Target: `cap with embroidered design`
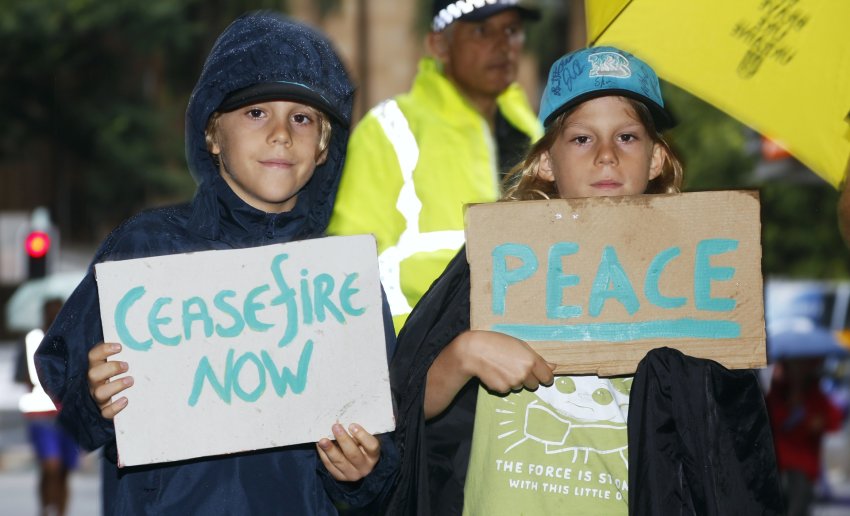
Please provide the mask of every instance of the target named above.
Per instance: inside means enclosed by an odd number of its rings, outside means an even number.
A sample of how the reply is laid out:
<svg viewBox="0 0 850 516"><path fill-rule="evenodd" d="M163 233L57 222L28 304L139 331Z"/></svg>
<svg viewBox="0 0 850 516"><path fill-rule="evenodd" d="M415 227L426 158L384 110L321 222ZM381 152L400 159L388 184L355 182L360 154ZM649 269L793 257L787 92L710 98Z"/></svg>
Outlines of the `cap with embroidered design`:
<svg viewBox="0 0 850 516"><path fill-rule="evenodd" d="M568 109L592 98L609 95L618 95L628 97L642 102L648 107L658 131L675 126L673 118L665 108L657 75L648 64L631 54L615 47L589 47L567 54L556 61L550 69L548 80L541 98L539 119L546 127L559 115Z"/></svg>

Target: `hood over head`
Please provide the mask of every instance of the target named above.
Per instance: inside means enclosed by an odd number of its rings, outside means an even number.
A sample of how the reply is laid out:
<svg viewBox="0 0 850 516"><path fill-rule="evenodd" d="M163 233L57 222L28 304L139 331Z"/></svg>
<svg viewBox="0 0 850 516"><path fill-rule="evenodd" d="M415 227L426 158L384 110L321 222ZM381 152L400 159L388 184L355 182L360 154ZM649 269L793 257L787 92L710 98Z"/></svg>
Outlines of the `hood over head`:
<svg viewBox="0 0 850 516"><path fill-rule="evenodd" d="M309 217L314 227L323 229L328 222L343 166L347 141L349 136L354 88L340 59L329 41L316 30L276 13L265 11L246 13L231 23L218 38L208 56L188 104L185 122L186 157L193 177L199 185L219 175L219 170L207 148L204 131L211 115L218 110L233 109L234 99L244 92L252 92L258 88L264 92L263 100L290 100L310 104L326 113L332 125L332 136L325 163L317 167L312 178L298 195L298 203L309 203Z"/></svg>

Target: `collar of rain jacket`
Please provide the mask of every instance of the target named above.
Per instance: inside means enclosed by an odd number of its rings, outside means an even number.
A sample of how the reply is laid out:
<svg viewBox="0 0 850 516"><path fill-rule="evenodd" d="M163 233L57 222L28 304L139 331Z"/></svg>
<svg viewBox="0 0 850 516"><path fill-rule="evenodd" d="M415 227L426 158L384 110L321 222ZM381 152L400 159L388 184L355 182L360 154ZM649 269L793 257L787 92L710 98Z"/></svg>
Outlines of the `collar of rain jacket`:
<svg viewBox="0 0 850 516"><path fill-rule="evenodd" d="M295 206L291 211L280 213L267 213L252 207L236 195L223 178L217 176L201 184L198 189L192 203L192 210L188 225L189 230L205 238L212 240L223 240L235 247L254 246L318 235L322 231L312 232L307 222L310 203L300 195Z"/></svg>
<svg viewBox="0 0 850 516"><path fill-rule="evenodd" d="M290 221L298 226L291 229L294 238L323 233L328 223L342 170L349 133L354 89L338 56L327 39L314 29L288 19L276 13L261 11L246 14L236 20L221 34L211 50L188 104L185 121L187 161L192 175L199 184L191 224L195 231L208 237L221 235L222 225L228 222L215 220L215 215L224 215L213 192L220 190L214 183L219 176L219 171L206 147L205 132L207 121L228 94L256 83L281 81L295 82L315 91L327 100L342 117L342 123L331 117L332 135L326 162L316 168L312 178L299 193L296 208ZM254 209L242 202L224 201L227 213L234 214L233 223L242 228L244 215ZM272 218L283 220L291 218L278 215ZM211 220L201 220L209 214Z"/></svg>

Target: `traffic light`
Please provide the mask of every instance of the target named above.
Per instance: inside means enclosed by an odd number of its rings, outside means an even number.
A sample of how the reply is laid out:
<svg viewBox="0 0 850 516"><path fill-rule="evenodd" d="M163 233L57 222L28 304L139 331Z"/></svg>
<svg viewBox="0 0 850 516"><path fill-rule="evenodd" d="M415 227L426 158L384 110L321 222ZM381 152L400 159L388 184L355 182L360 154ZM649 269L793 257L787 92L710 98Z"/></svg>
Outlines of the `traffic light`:
<svg viewBox="0 0 850 516"><path fill-rule="evenodd" d="M50 249L51 241L49 234L43 231L34 230L29 233L25 240L25 249L28 259L28 278L31 279L45 277L47 270L47 262Z"/></svg>
<svg viewBox="0 0 850 516"><path fill-rule="evenodd" d="M29 222L20 229L22 240L27 279L42 278L52 273L56 260L59 247L59 232L50 220L49 211L44 207L37 207L31 213Z"/></svg>

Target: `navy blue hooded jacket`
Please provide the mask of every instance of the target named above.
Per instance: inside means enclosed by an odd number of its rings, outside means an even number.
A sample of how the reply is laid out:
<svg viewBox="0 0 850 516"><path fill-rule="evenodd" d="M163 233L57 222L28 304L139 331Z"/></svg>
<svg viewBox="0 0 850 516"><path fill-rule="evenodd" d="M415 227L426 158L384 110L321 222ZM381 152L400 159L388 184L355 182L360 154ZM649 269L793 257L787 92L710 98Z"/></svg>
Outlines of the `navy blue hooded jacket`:
<svg viewBox="0 0 850 516"><path fill-rule="evenodd" d="M253 13L237 19L223 32L212 49L189 102L186 115L186 152L190 170L199 186L191 203L143 212L123 223L108 236L97 252L92 264L107 261L204 250L241 248L322 236L329 219L342 168L349 133L353 88L342 65L330 44L315 31L271 13ZM356 484L337 483L327 474L312 444L179 462L118 469L115 464L114 425L102 417L87 388L88 351L103 339L96 283L92 266L48 332L36 355L41 382L54 400L61 404L60 420L84 448L91 450L104 446L103 490L105 514L336 514L334 500L355 507L364 505L390 486L397 464L397 455L389 439L382 439L382 455L374 472ZM228 94L254 84L281 81L300 84L324 100L324 110L331 113L332 135L326 162L317 167L311 179L299 193L293 210L273 215L253 208L240 199L223 180L206 146L204 131L209 118ZM395 342L391 322L386 327L389 357Z"/></svg>

